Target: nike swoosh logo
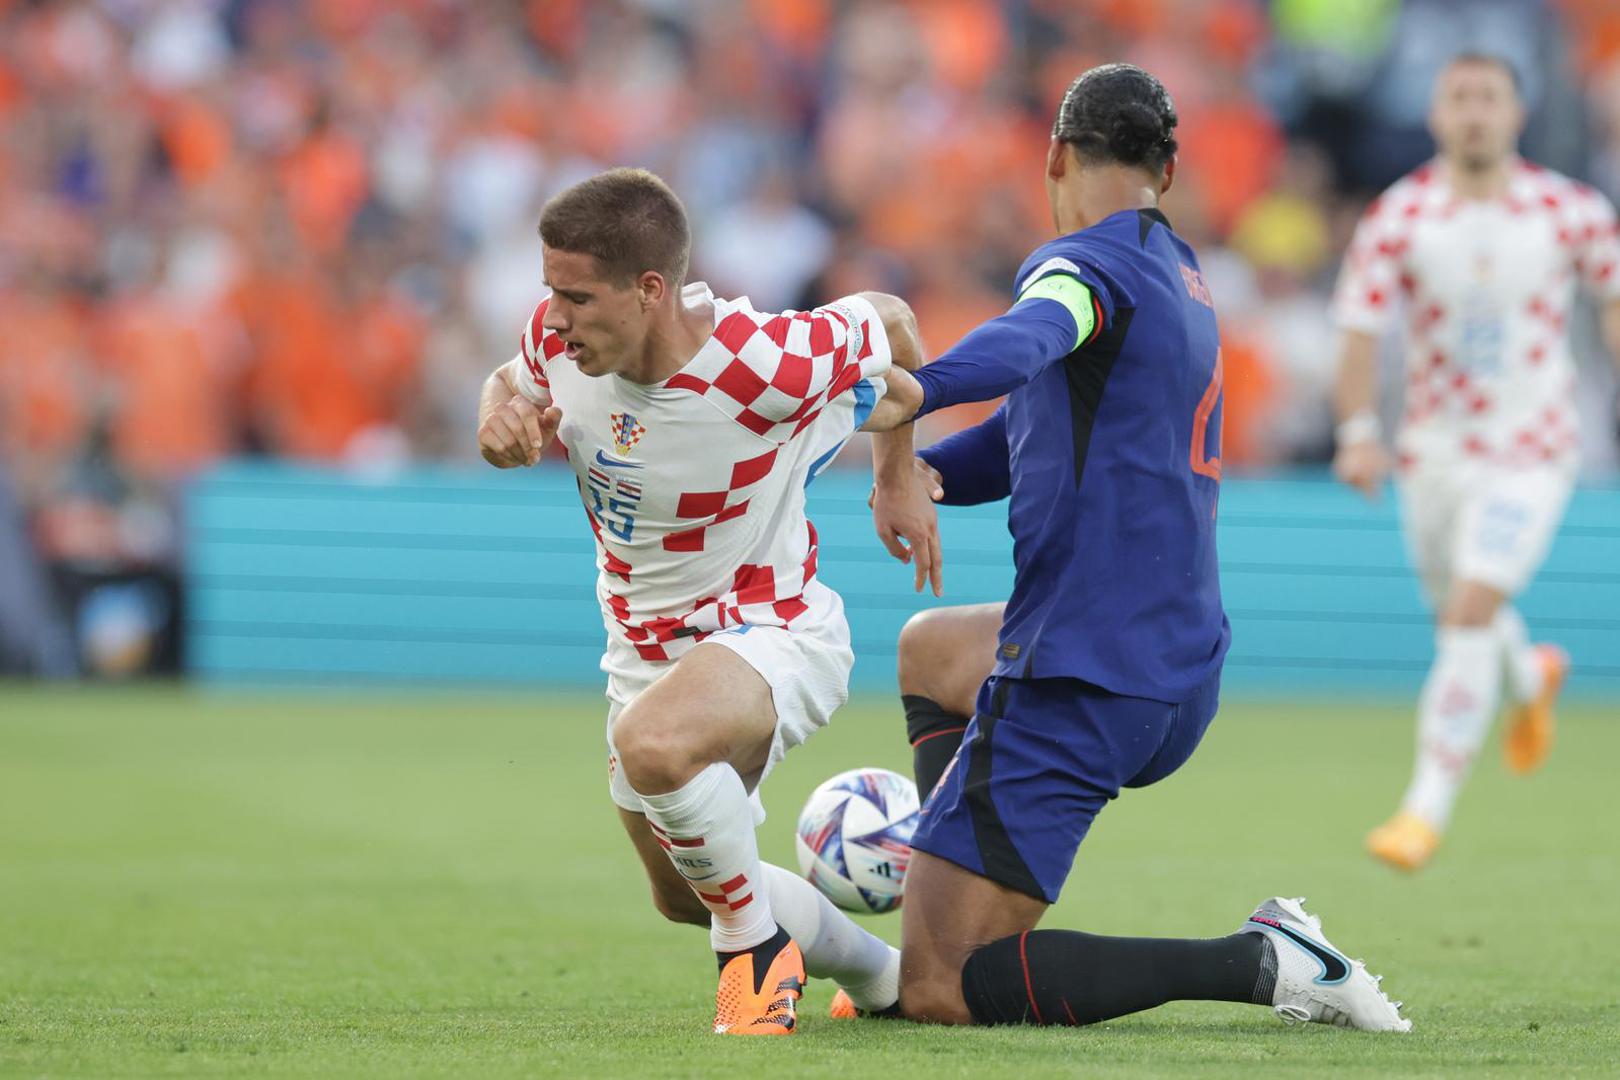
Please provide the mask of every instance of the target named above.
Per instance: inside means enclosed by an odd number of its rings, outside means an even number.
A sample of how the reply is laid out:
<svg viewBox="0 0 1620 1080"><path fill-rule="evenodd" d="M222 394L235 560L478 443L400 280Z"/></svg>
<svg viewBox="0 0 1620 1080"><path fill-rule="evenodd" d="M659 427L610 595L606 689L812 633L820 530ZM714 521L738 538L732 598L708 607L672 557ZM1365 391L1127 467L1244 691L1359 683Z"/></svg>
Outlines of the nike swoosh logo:
<svg viewBox="0 0 1620 1080"><path fill-rule="evenodd" d="M643 467L640 463L625 461L614 460L606 457L603 451L599 449L596 453L595 459L597 463L606 467L616 468L639 469Z"/></svg>
<svg viewBox="0 0 1620 1080"><path fill-rule="evenodd" d="M1343 956L1282 924L1268 919L1251 918L1251 922L1263 925L1283 935L1314 956L1322 966L1322 974L1313 981L1319 984L1328 985L1342 983L1350 973L1350 966Z"/></svg>

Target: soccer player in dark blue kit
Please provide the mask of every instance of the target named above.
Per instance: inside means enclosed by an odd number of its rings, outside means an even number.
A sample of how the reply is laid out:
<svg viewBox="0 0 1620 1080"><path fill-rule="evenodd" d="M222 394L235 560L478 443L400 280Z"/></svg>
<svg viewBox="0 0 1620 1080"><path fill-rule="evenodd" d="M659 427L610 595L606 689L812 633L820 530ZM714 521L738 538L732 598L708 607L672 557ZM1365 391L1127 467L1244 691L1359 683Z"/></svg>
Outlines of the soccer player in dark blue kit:
<svg viewBox="0 0 1620 1080"><path fill-rule="evenodd" d="M910 1019L942 1023L1088 1024L1179 999L1223 1000L1271 1005L1285 1019L1397 1032L1411 1027L1362 966L1333 947L1297 900L1269 899L1232 935L1210 940L1115 938L1035 926L1054 902L1096 813L1122 789L1164 780L1192 755L1216 711L1221 670L1230 635L1220 596L1214 538L1220 478L1221 364L1215 313L1195 255L1156 206L1175 176L1176 114L1163 85L1142 69L1114 63L1090 70L1073 82L1060 106L1046 165L1048 195L1059 237L1034 250L1016 276L1014 305L915 374L922 395L918 416L950 404L1008 396L990 419L920 454L919 488L943 487L943 502L965 504L1008 498L1017 576L994 645L995 663L963 732L907 702L926 802L915 838L903 922L901 1012ZM900 393L888 408L916 406Z"/></svg>

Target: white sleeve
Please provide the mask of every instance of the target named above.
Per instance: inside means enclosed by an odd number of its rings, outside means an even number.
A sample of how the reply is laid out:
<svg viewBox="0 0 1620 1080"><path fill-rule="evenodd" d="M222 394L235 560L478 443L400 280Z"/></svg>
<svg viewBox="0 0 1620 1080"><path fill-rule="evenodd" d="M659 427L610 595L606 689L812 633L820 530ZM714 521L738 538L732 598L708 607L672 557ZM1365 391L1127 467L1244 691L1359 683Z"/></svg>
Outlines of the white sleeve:
<svg viewBox="0 0 1620 1080"><path fill-rule="evenodd" d="M1342 329L1380 334L1392 324L1402 290L1401 282L1408 241L1404 236L1403 215L1387 193L1371 205L1357 225L1334 291L1332 310L1335 324Z"/></svg>
<svg viewBox="0 0 1620 1080"><path fill-rule="evenodd" d="M1579 203L1579 237L1576 247L1575 268L1583 285L1601 302L1620 298L1620 227L1613 204L1597 190L1582 187Z"/></svg>
<svg viewBox="0 0 1620 1080"><path fill-rule="evenodd" d="M869 378L886 373L893 362L885 327L874 305L863 297L851 294L811 311L812 319L823 319L833 324L833 343L847 349L846 362L858 363L861 378ZM835 375L833 394L848 387L838 387L839 380Z"/></svg>
<svg viewBox="0 0 1620 1080"><path fill-rule="evenodd" d="M850 390L857 382L882 376L891 365L890 348L883 325L874 306L862 297L849 296L809 311L773 315L739 310L723 319L714 336L735 359L709 383L738 404L746 426L755 431L780 423L794 423L799 432L826 403Z"/></svg>
<svg viewBox="0 0 1620 1080"><path fill-rule="evenodd" d="M540 405L549 405L551 401L549 382L546 373L546 361L559 350L552 350L548 356L549 343L546 339L542 322L549 299L540 302L525 329L521 339L519 352L511 366L516 375L516 385L524 397Z"/></svg>

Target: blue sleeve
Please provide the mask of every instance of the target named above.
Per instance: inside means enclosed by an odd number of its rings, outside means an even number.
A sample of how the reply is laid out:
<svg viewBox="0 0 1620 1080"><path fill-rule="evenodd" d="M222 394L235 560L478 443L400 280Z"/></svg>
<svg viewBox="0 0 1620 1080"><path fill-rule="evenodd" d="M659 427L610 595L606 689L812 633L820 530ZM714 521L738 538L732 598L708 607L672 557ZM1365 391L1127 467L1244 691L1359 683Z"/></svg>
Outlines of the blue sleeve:
<svg viewBox="0 0 1620 1080"><path fill-rule="evenodd" d="M1044 367L1069 355L1076 348L1076 319L1063 304L1047 298L1026 299L1004 314L977 327L937 359L913 372L925 395L917 417L953 404L991 400L1006 394L1032 380Z"/></svg>
<svg viewBox="0 0 1620 1080"><path fill-rule="evenodd" d="M982 423L955 433L919 452L918 456L941 473L944 492L943 503L949 505L972 505L1005 499L1010 494L1010 468L1006 426L1006 406L1004 402Z"/></svg>

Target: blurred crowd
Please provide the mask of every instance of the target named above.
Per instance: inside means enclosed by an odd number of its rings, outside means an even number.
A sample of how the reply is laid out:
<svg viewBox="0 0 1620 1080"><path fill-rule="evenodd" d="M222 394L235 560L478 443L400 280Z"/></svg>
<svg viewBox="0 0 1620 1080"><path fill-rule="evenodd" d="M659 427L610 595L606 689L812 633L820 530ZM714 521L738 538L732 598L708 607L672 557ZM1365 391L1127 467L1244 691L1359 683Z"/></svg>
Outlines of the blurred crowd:
<svg viewBox="0 0 1620 1080"><path fill-rule="evenodd" d="M1431 151L1422 127L1433 72L1459 48L1503 53L1522 71L1532 113L1527 154L1620 195L1620 5L1607 0L99 0L93 2L0 1L0 555L29 544L59 583L173 571L178 552L174 496L184 479L221 456L260 455L377 466L422 459L472 460L477 386L507 356L542 289L536 213L549 194L610 164L643 164L671 180L694 218L694 276L766 308L803 307L855 289L882 288L909 298L932 350L1005 308L1015 267L1050 230L1040 174L1051 116L1066 84L1088 65L1125 58L1161 75L1181 111L1181 166L1165 211L1201 252L1225 331L1227 464L1253 468L1324 460L1330 447L1328 287L1361 205ZM982 414L958 409L933 422L932 437ZM1611 425L1603 420L1588 457L1608 461ZM168 586L146 609L173 613Z"/></svg>

